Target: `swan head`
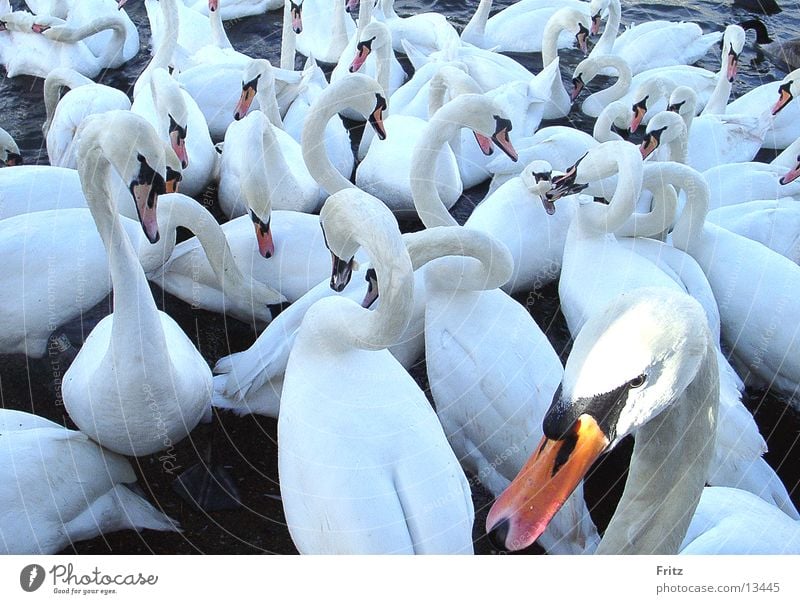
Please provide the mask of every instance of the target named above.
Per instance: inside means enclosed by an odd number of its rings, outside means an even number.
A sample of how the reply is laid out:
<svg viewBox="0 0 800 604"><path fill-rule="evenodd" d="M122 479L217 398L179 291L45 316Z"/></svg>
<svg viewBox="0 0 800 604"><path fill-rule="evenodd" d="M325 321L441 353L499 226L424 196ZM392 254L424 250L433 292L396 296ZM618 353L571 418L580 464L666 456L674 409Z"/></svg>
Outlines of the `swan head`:
<svg viewBox="0 0 800 604"><path fill-rule="evenodd" d="M167 162L164 142L160 141L153 127L142 117L129 111L112 111L87 117L76 132L77 146L77 157L82 158L79 164L79 175L84 192L97 187L106 187L105 183L94 183L98 175L93 169L96 163L89 160L96 158L111 165L126 184L135 204L139 220L146 236L151 243L157 242L159 238L157 215L158 196L166 191Z"/></svg>
<svg viewBox="0 0 800 604"><path fill-rule="evenodd" d="M294 2L290 0L289 3L289 7L291 19L291 26L292 30L295 34L299 34L303 32L302 15L302 0L298 2Z"/></svg>
<svg viewBox="0 0 800 604"><path fill-rule="evenodd" d="M780 185L787 185L791 183L795 180L800 176L800 153L796 159L794 166L783 176L779 180Z"/></svg>
<svg viewBox="0 0 800 604"><path fill-rule="evenodd" d="M182 90L179 84L169 73L165 68L155 68L152 73L150 83L155 106L168 123L167 129L169 141L173 150L181 162L182 169L186 169L189 164L189 159L186 144L186 139L188 132L188 110Z"/></svg>
<svg viewBox="0 0 800 604"><path fill-rule="evenodd" d="M362 307L368 309L375 303L379 296L379 291L377 275L375 268L371 267L367 269L365 276L365 280L367 283L367 291L362 302Z"/></svg>
<svg viewBox="0 0 800 604"><path fill-rule="evenodd" d="M776 115L796 96L800 93L800 70L795 70L786 76L779 86L778 92L779 96L778 100L772 108L772 116Z"/></svg>
<svg viewBox="0 0 800 604"><path fill-rule="evenodd" d="M243 73L242 82L242 92L239 100L234 110L234 119L238 121L246 116L258 92L260 85L262 90L274 91L275 80L271 63L265 59L253 59L247 65Z"/></svg>
<svg viewBox="0 0 800 604"><path fill-rule="evenodd" d="M542 160L534 160L527 165L520 175L522 181L530 194L539 196L545 210L548 215L553 215L556 209L554 203L545 194L551 189L552 173L552 168L549 162Z"/></svg>
<svg viewBox="0 0 800 604"><path fill-rule="evenodd" d="M693 118L695 114L697 101L697 96L694 90L687 86L680 86L674 89L668 100L668 111L676 113L682 117L685 121L688 117Z"/></svg>
<svg viewBox="0 0 800 604"><path fill-rule="evenodd" d="M605 142L609 140L629 140L629 126L633 117L633 112L630 106L622 101L614 101L606 106L602 111L595 122L593 133L594 138L600 142Z"/></svg>
<svg viewBox="0 0 800 604"><path fill-rule="evenodd" d="M652 119L648 125L645 138L640 147L642 159L648 158L659 146L668 144L686 137L687 131L685 123L681 116L674 112L666 111L658 114Z"/></svg>
<svg viewBox="0 0 800 604"><path fill-rule="evenodd" d="M733 83L738 72L738 64L740 55L744 47L746 38L744 29L741 26L733 24L726 27L723 37L722 60L722 66L726 72L726 76L729 82Z"/></svg>
<svg viewBox="0 0 800 604"><path fill-rule="evenodd" d="M589 14L591 18L591 25L590 32L592 36L598 35L602 21L603 15L607 15L609 11L609 0L592 0L589 5Z"/></svg>
<svg viewBox="0 0 800 604"><path fill-rule="evenodd" d="M218 10L219 6L219 0L208 0L208 8L209 12L215 12Z"/></svg>
<svg viewBox="0 0 800 604"><path fill-rule="evenodd" d="M171 146L165 146L166 162L165 193L177 193L179 188L179 184L182 179L182 165L180 160L173 150Z"/></svg>
<svg viewBox="0 0 800 604"><path fill-rule="evenodd" d="M566 365L563 381L543 421L544 437L519 474L494 504L487 518L486 528L512 550L524 548L534 542L598 457L662 412L680 397L695 377L712 340L703 309L698 302L682 292L663 288L642 288L618 296L607 308L590 319L578 335Z"/></svg>
<svg viewBox="0 0 800 604"><path fill-rule="evenodd" d="M345 9L348 14L358 14L360 7L360 0L345 0Z"/></svg>
<svg viewBox="0 0 800 604"><path fill-rule="evenodd" d="M612 62L608 62L610 57L592 57L590 56L579 63L574 70L572 80L572 88L569 94L570 100L573 104L581 92L599 73L607 65L613 65L613 56L611 59Z"/></svg>
<svg viewBox="0 0 800 604"><path fill-rule="evenodd" d="M575 46L580 49L584 56L588 53L588 39L590 35L591 22L585 13L570 7L565 7L558 10L549 18L545 27L545 32L555 29L560 31L563 30L567 31L574 35L575 41Z"/></svg>
<svg viewBox="0 0 800 604"><path fill-rule="evenodd" d="M391 43L391 34L388 28L384 23L377 21L372 21L365 26L359 35L356 47L356 53L349 68L350 73L357 72L363 65L371 53L379 48Z"/></svg>
<svg viewBox="0 0 800 604"><path fill-rule="evenodd" d="M648 111L658 100L668 97L670 93L675 87L674 82L668 78L660 77L655 77L647 80L639 86L634 95L635 100L632 106L633 116L630 122L630 132L634 133L638 128Z"/></svg>
<svg viewBox="0 0 800 604"><path fill-rule="evenodd" d="M13 138L4 130L0 127L0 168L10 166L22 165L23 161L19 148Z"/></svg>

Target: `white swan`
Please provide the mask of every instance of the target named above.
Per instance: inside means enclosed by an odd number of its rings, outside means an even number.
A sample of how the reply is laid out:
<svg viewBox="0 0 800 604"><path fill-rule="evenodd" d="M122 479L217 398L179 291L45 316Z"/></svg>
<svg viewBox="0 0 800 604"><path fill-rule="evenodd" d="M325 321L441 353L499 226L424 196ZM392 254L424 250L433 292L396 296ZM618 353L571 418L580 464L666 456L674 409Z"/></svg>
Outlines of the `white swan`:
<svg viewBox="0 0 800 604"><path fill-rule="evenodd" d="M186 91L162 68L157 68L150 72L147 88L139 91L132 104L131 111L145 117L155 128L164 141L169 141L182 163L183 168L181 186L181 191L191 196L200 194L209 183L217 177L219 156L214 147L203 115L196 103Z"/></svg>
<svg viewBox="0 0 800 604"><path fill-rule="evenodd" d="M44 100L46 112L46 120L42 127L46 141L48 158L51 166L58 166L68 168L77 168L77 160L73 144L76 131L82 122L87 116L114 110L130 110L131 103L126 94L115 88L95 83L72 69L55 69L48 74L44 83ZM68 89L62 98L60 91L64 88Z"/></svg>
<svg viewBox="0 0 800 604"><path fill-rule="evenodd" d="M561 392L543 421L545 437L530 460L489 512L485 528L509 549L521 549L535 540L594 460L629 434L635 433L635 446L623 496L596 552L606 554L677 554L703 490L709 462L718 401L718 377L712 338L701 306L684 293L658 288L641 288L616 296L604 310L591 318L577 337L565 369Z"/></svg>
<svg viewBox="0 0 800 604"><path fill-rule="evenodd" d="M623 59L629 66L633 75L655 68L677 65L693 64L705 56L711 48L721 40L723 33L715 32L704 34L700 26L692 22L675 22L656 20L630 27L618 36L621 17L621 8L619 0L602 0L593 4L593 14L599 14L603 9L608 9L608 20L602 35L592 50L591 57L614 55Z"/></svg>
<svg viewBox="0 0 800 604"><path fill-rule="evenodd" d="M261 15L268 11L279 9L284 5L284 0L214 0L216 7L212 10L210 0L182 0L188 7L203 14L207 15L211 12L218 10L220 15L223 20L229 20L238 19L250 16Z"/></svg>
<svg viewBox="0 0 800 604"><path fill-rule="evenodd" d="M5 130L0 127L0 167L9 167L22 165L23 159L17 144L11 135Z"/></svg>
<svg viewBox="0 0 800 604"><path fill-rule="evenodd" d="M144 0L145 7L150 25L152 36L151 45L153 54L158 53L161 45L166 38L177 35L176 45L167 59L178 67L178 63L185 67L184 63L192 55L214 38L209 18L189 8L181 0Z"/></svg>
<svg viewBox="0 0 800 604"><path fill-rule="evenodd" d="M392 45L395 51L404 52L403 42L409 43L426 54L446 48L453 44L459 44L459 36L453 25L449 23L445 16L434 12L417 13L405 18L399 16L394 7L394 0L376 0L375 5L374 18L383 22L390 28L392 39Z"/></svg>
<svg viewBox="0 0 800 604"><path fill-rule="evenodd" d="M596 118L609 103L619 100L631 106L639 100L637 93L646 82L655 78L664 78L670 80L676 85L685 85L694 89L698 96L698 104L704 106L716 86L717 74L701 68L683 65L653 69L631 76L630 69L624 61L613 55L598 57L589 57L577 65L574 71L571 97L574 102L584 87L605 68L612 67L617 71L618 76L614 84L607 88L594 93L584 100L581 106L582 113ZM657 104L650 110L657 111L666 109L666 98L661 105ZM649 120L645 116L644 123Z"/></svg>
<svg viewBox="0 0 800 604"><path fill-rule="evenodd" d="M265 192L270 201L270 207L276 210L288 210L311 213L319 209L325 198L324 193L307 169L302 156L300 145L285 132L271 123L261 111L256 111L230 126L226 134L220 168L218 200L221 208L228 217L234 218L251 212L243 198L243 187L244 175L255 170L264 170ZM259 209L253 216L254 220L262 217L268 224L269 218Z"/></svg>
<svg viewBox="0 0 800 604"><path fill-rule="evenodd" d="M351 73L359 72L374 78L384 89L389 97L406 81L406 73L395 56L391 43L391 35L386 25L378 21L371 21L364 26L360 26L343 52L330 77L331 82L339 80ZM342 114L349 119L358 119L351 113L346 112Z"/></svg>
<svg viewBox="0 0 800 604"><path fill-rule="evenodd" d="M486 234L458 227L437 227L442 233L441 247L434 252L441 257L449 244L455 257L435 258L424 270L426 295L425 316L425 345L427 374L437 413L453 450L464 468L496 496L506 488L541 438L540 422L560 383L563 370L559 359L546 337L525 308L497 288L512 274L513 260L503 244ZM540 541L548 553L581 553L586 549L593 550L599 538L579 491L570 501L566 509Z"/></svg>
<svg viewBox="0 0 800 604"><path fill-rule="evenodd" d="M297 51L307 57L313 56L318 62L332 64L336 64L348 42L356 30L356 26L353 20L345 11L345 2L331 2L327 0L305 0L294 5L301 5L302 15L302 31L296 34L288 33L295 36L295 46ZM285 36L288 30L284 29Z"/></svg>
<svg viewBox="0 0 800 604"><path fill-rule="evenodd" d="M0 552L7 554L55 554L78 541L124 529L178 531L178 525L129 488L136 483L136 475L130 463L122 456L103 449L84 434L64 427L41 417L8 409L0 409L0 503L5 511L0 522Z"/></svg>
<svg viewBox="0 0 800 604"><path fill-rule="evenodd" d="M139 51L139 39L138 30L123 8L126 0L84 0L80 1L68 0L51 0L46 7L37 2L26 2L34 13L38 15L49 15L66 20L71 27L81 27L102 16L122 19L125 29L125 39L122 50L122 56L126 62L132 59ZM84 42L96 56L101 56L108 44L112 42L112 32L101 32L87 37Z"/></svg>
<svg viewBox="0 0 800 604"><path fill-rule="evenodd" d="M763 143L765 134L772 121L768 113L761 119L746 116L722 115L707 115L695 117L695 94L690 88L682 86L675 89L669 99L670 111L657 114L651 119L646 131L646 139L642 146L643 157L647 157L662 145L669 147L671 160L687 164L700 171L705 171L717 166L753 160Z"/></svg>
<svg viewBox="0 0 800 604"><path fill-rule="evenodd" d="M70 67L90 78L96 77L103 69L120 67L138 53L138 37L133 41L137 43L126 52L127 34L127 23L131 21L116 12L102 16L88 18L85 22L74 25L72 21L65 21L52 17L36 17L36 23L40 25L41 34L53 43L48 56L39 59L50 63L50 69L57 67ZM94 52L89 43L91 38L102 32L110 32L108 42L103 42L98 53Z"/></svg>
<svg viewBox="0 0 800 604"><path fill-rule="evenodd" d="M381 304L376 311L367 311L351 301L332 296L316 303L306 315L288 362L278 424L281 491L287 524L294 543L301 553L472 553L472 527L474 516L469 485L444 435L435 414L419 387L385 348L395 342L409 322L413 296L411 263L392 214L378 201L357 190L344 190L330 197L320 214L328 245L336 257L349 258L362 244L371 256L381 292Z"/></svg>
<svg viewBox="0 0 800 604"><path fill-rule="evenodd" d="M386 139L386 133L383 122L383 112L387 106L385 93L382 87L373 79L361 74L351 74L350 77L332 83L315 99L308 111L301 136L301 146L304 160L309 171L321 187L329 194L354 186L348 179L340 174L333 165L328 155L327 146L319 142L325 140L325 131L328 124L343 108L348 107L357 110L362 117L368 120L380 139Z"/></svg>
<svg viewBox="0 0 800 604"><path fill-rule="evenodd" d="M139 172L130 180L132 196L148 205L156 203L158 193L163 191L164 155L163 146L144 120L132 113L118 112L90 118L85 123L79 143L79 153L84 160L79 171L91 212L107 251L114 291L114 311L94 328L64 377L62 393L66 410L82 431L107 448L128 455L147 455L167 448L187 435L201 419L209 408L212 383L210 369L192 342L169 316L157 309L142 269L109 198L102 189L103 177L114 167L121 174L130 174L132 154L137 152ZM115 125L127 120L139 121L140 135L134 140L120 140Z"/></svg>
<svg viewBox="0 0 800 604"><path fill-rule="evenodd" d="M789 102L793 96L800 93L800 71L794 71L788 75L781 81L776 81L761 85L749 91L728 104L726 113L751 115L758 116L771 107L775 120L765 137L764 147L772 149L784 149L790 145L800 136L800 104Z"/></svg>

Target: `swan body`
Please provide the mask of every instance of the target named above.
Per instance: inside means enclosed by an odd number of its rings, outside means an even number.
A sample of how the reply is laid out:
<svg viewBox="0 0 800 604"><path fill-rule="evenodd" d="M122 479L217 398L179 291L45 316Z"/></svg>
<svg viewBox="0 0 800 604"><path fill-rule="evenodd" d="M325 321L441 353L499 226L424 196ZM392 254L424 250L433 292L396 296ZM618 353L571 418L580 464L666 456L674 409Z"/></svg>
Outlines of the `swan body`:
<svg viewBox="0 0 800 604"><path fill-rule="evenodd" d="M78 541L124 529L178 531L178 525L129 488L136 483L136 475L131 465L124 457L103 449L81 432L70 430L43 418L19 411L0 409L0 450L2 485L0 491L3 513L0 517L0 551L6 554L55 554Z"/></svg>
<svg viewBox="0 0 800 604"><path fill-rule="evenodd" d="M405 18L399 17L394 8L394 0L379 0L375 5L374 18L385 23L391 32L393 49L398 52L404 52L403 41L411 44L425 54L445 49L459 43L459 34L443 15L433 12L417 13Z"/></svg>
<svg viewBox="0 0 800 604"><path fill-rule="evenodd" d="M784 198L775 200L756 200L718 208L708 213L707 220L737 234L758 242L800 265L800 210L795 199Z"/></svg>
<svg viewBox="0 0 800 604"><path fill-rule="evenodd" d="M800 554L800 523L747 491L723 487L705 487L680 550L681 555L700 554L709 555L742 554L747 555L770 554Z"/></svg>
<svg viewBox="0 0 800 604"><path fill-rule="evenodd" d="M306 314L288 361L278 425L280 443L279 462L284 510L291 537L301 553L472 553L473 510L469 486L426 398L411 378L385 348L399 337L409 322L412 303L412 266L393 217L381 203L353 189L334 194L323 208L321 218L329 246L337 257L349 258L362 243L372 257L381 293L381 306L370 312L347 300L332 296L317 302ZM430 505L437 501L446 501L446 505ZM348 371L351 362L358 370Z"/></svg>
<svg viewBox="0 0 800 604"><path fill-rule="evenodd" d="M329 2L325 0L303 0L302 5L302 32L295 35L295 45L297 52L307 57L312 57L320 63L336 64L356 29L354 21L345 13L345 2Z"/></svg>
<svg viewBox="0 0 800 604"><path fill-rule="evenodd" d="M782 179L786 174L789 167L776 164L767 164L759 162L745 162L719 165L702 173L710 189L709 204L709 210L751 201L769 199L773 200L788 197L797 197L800 193L800 181L783 184Z"/></svg>
<svg viewBox="0 0 800 604"><path fill-rule="evenodd" d="M145 0L145 7L150 25L152 36L152 54L157 54L165 38L177 34L176 45L168 58L178 63L185 61L215 37L208 17L192 10L179 0Z"/></svg>
<svg viewBox="0 0 800 604"><path fill-rule="evenodd" d="M79 126L87 116L114 110L130 110L131 103L126 94L115 88L95 83L72 69L57 69L50 72L45 80L44 93L47 118L43 128L50 165L77 169L77 161L74 148L74 136ZM60 90L64 87L70 88L60 99Z"/></svg>
<svg viewBox="0 0 800 604"><path fill-rule="evenodd" d="M110 200L97 182L114 166L122 175L131 171L129 157L135 152L156 176L165 173L164 147L146 121L133 113L118 112L88 119L82 131L78 151L83 160L79 172L91 211L107 252L114 291L114 312L102 320L92 331L64 377L62 393L66 410L75 423L95 441L112 450L127 455L147 455L167 448L188 434L206 413L210 403L212 382L210 369L191 341L170 317L157 309L141 267ZM163 181L152 175L153 185L138 176L131 181L131 190L135 197L155 206L158 193L163 191ZM120 140L115 122L136 121L141 134L133 140ZM149 230L148 239L157 241L158 231Z"/></svg>
<svg viewBox="0 0 800 604"><path fill-rule="evenodd" d="M220 0L216 3L217 9L222 20L229 20L264 14L265 12L282 8L284 4L284 0ZM184 4L190 8L202 14L207 15L211 12L209 0L182 0Z"/></svg>

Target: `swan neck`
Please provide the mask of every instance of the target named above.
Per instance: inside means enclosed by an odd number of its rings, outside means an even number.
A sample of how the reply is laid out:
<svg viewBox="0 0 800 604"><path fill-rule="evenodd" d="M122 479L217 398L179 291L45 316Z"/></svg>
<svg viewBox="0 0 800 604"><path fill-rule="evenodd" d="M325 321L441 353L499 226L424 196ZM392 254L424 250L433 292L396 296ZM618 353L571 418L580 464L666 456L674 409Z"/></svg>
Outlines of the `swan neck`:
<svg viewBox="0 0 800 604"><path fill-rule="evenodd" d="M551 63L558 57L558 39L561 32L567 29L564 22L560 19L554 19L552 18L547 21L542 38L542 55L543 69Z"/></svg>
<svg viewBox="0 0 800 604"><path fill-rule="evenodd" d="M61 97L61 89L66 87L70 90L77 87L94 83L90 79L71 69L63 68L58 68L50 72L45 79L43 94L46 113L46 119L43 125L43 133L47 137L56 109Z"/></svg>
<svg viewBox="0 0 800 604"><path fill-rule="evenodd" d="M718 73L717 80L713 92L700 115L725 115L732 88L732 84L729 81L727 75L727 67L723 59L723 63Z"/></svg>
<svg viewBox="0 0 800 604"><path fill-rule="evenodd" d="M345 10L344 2L335 2L330 45L328 49L329 55L333 57L339 57L347 46L349 41L347 33L346 21L349 17Z"/></svg>
<svg viewBox="0 0 800 604"><path fill-rule="evenodd" d="M652 169L652 164L645 164L642 188L651 191L653 198L651 211L645 214L634 214L615 234L621 237L655 237L663 234L671 227L674 222L678 203L677 194L673 188L662 179L660 169Z"/></svg>
<svg viewBox="0 0 800 604"><path fill-rule="evenodd" d="M693 380L676 402L646 424L637 432L633 454L625 490L614 515L597 550L597 554L647 554L668 555L677 554L703 490L713 452L715 427L719 398L719 381L715 349L709 338L705 355ZM658 485L670 485L666 493Z"/></svg>
<svg viewBox="0 0 800 604"><path fill-rule="evenodd" d="M161 0L159 4L162 12L164 22L159 45L149 62L134 86L134 98L138 95L141 86L147 83L153 71L158 68L168 69L178 46L179 18L178 10L175 0Z"/></svg>
<svg viewBox="0 0 800 604"><path fill-rule="evenodd" d="M394 0L381 0L382 11L386 20L395 19L399 18L395 10L394 5Z"/></svg>
<svg viewBox="0 0 800 604"><path fill-rule="evenodd" d="M642 165L640 160L637 162L622 156L616 159L618 179L616 189L608 205L596 203L585 204L579 208L578 223L582 231L589 231L594 233L603 234L616 232L628 221L635 211L635 206L640 194L642 182Z"/></svg>
<svg viewBox="0 0 800 604"><path fill-rule="evenodd" d="M598 58L597 63L600 68L609 67L616 69L617 73L617 80L610 86L593 94L589 97L604 106L620 99L625 95L631 86L632 76L630 68L623 60L618 57L609 55Z"/></svg>
<svg viewBox="0 0 800 604"><path fill-rule="evenodd" d="M621 8L619 0L611 0L608 5L609 17L605 28L600 38L593 49L591 54L604 55L612 53L615 40L616 40L621 22Z"/></svg>
<svg viewBox="0 0 800 604"><path fill-rule="evenodd" d="M219 9L209 13L209 19L211 28L213 44L221 49L232 48L232 45L225 31L221 16L221 12Z"/></svg>
<svg viewBox="0 0 800 604"><path fill-rule="evenodd" d="M679 164L670 164L664 171L664 176L671 184L684 190L686 194L686 200L684 208L677 220L672 235L673 246L695 256L699 251L709 203L709 192L708 185L702 175L687 166Z"/></svg>
<svg viewBox="0 0 800 604"><path fill-rule="evenodd" d="M291 3L287 0L284 5L281 45L280 56L280 65L281 69L285 69L293 72L295 68L296 36L292 28Z"/></svg>
<svg viewBox="0 0 800 604"><path fill-rule="evenodd" d="M486 26L490 13L493 4L493 0L481 0L472 17L464 29L461 36L463 40L469 43L473 43L473 41L476 37L484 35Z"/></svg>
<svg viewBox="0 0 800 604"><path fill-rule="evenodd" d="M347 188L354 188L353 184L342 176L333 166L327 154L326 146L319 142L325 140L325 130L328 123L337 113L344 100L343 95L345 91L339 92L339 88L328 87L325 92L314 101L309 110L301 135L301 148L304 161L309 172L319 185L323 189L330 195Z"/></svg>
<svg viewBox="0 0 800 604"><path fill-rule="evenodd" d="M275 92L275 86L274 79L263 74L257 90L257 96L260 108L269 121L278 128L283 129L284 125L282 119ZM273 81L267 82L268 77Z"/></svg>
<svg viewBox="0 0 800 604"><path fill-rule="evenodd" d="M439 155L443 147L459 132L461 120L452 115L453 103L448 103L432 117L413 149L410 173L411 192L415 207L421 221L428 228L438 226L453 226L459 223L450 215L439 194L436 185L436 172Z"/></svg>

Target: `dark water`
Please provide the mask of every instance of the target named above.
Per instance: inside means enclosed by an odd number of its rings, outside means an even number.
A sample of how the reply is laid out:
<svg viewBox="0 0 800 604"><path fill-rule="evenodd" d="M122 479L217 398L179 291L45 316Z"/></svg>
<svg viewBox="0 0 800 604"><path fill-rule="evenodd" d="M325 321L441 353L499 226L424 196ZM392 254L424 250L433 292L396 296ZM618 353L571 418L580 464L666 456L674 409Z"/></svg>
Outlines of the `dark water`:
<svg viewBox="0 0 800 604"><path fill-rule="evenodd" d="M140 478L139 483L147 497L184 527L182 534L125 531L80 543L64 552L95 553L291 553L295 551L284 523L277 478L276 421L257 417L236 418L223 413L216 428L201 426L175 448L171 468L184 469L192 465L213 439L218 460L229 469L241 492L242 510L207 514L196 511L172 491L173 476L158 455L133 460ZM31 411L71 426L62 407L56 405L56 381L71 359L67 356L54 362L28 360L18 356L0 357L0 396L5 407ZM746 400L771 448L766 458L788 486L796 504L800 504L800 419L797 413L769 393L748 391ZM29 77L9 78L0 79L0 124L15 137L28 163L48 163L40 131L44 116L41 80ZM157 303L174 317L189 334L211 366L220 357L250 346L257 333L237 321L197 310L153 287ZM655 18L697 21L706 31L721 29L719 23L739 22L753 16L745 9L732 7L730 1L640 3L623 0L623 20L637 22ZM611 515L624 485L626 459L630 454L629 442L597 463L586 485L586 496L596 522L602 529ZM278 63L280 40L280 10L266 15L226 22L227 33L237 50ZM519 296L565 360L569 350L569 336L558 307L557 288L552 285L533 296ZM105 73L98 81L129 91L148 60L149 29L143 2L130 0L125 9L140 29L141 53L121 69ZM478 0L398 0L396 7L402 16L423 8L445 13L460 30L468 21ZM785 75L767 61L760 60L753 45L748 43L733 94L737 96L757 85ZM773 38L783 40L800 35L800 1L783 2L783 13L763 17ZM491 499L486 492L475 491L475 546L478 553L495 553L482 529ZM76 344L109 309L108 300L84 318L84 324L67 326L67 333ZM468 191L455 210L463 221L483 194L483 190ZM562 75L568 76L581 57L569 51L562 57ZM575 111L564 122L590 132L592 124ZM530 68L539 69L542 61L538 55L514 57ZM411 372L423 388L427 387L422 360ZM710 54L700 65L716 72L719 59ZM513 0L496 0L494 11L509 6ZM11 4L19 9L23 2L16 0Z"/></svg>

